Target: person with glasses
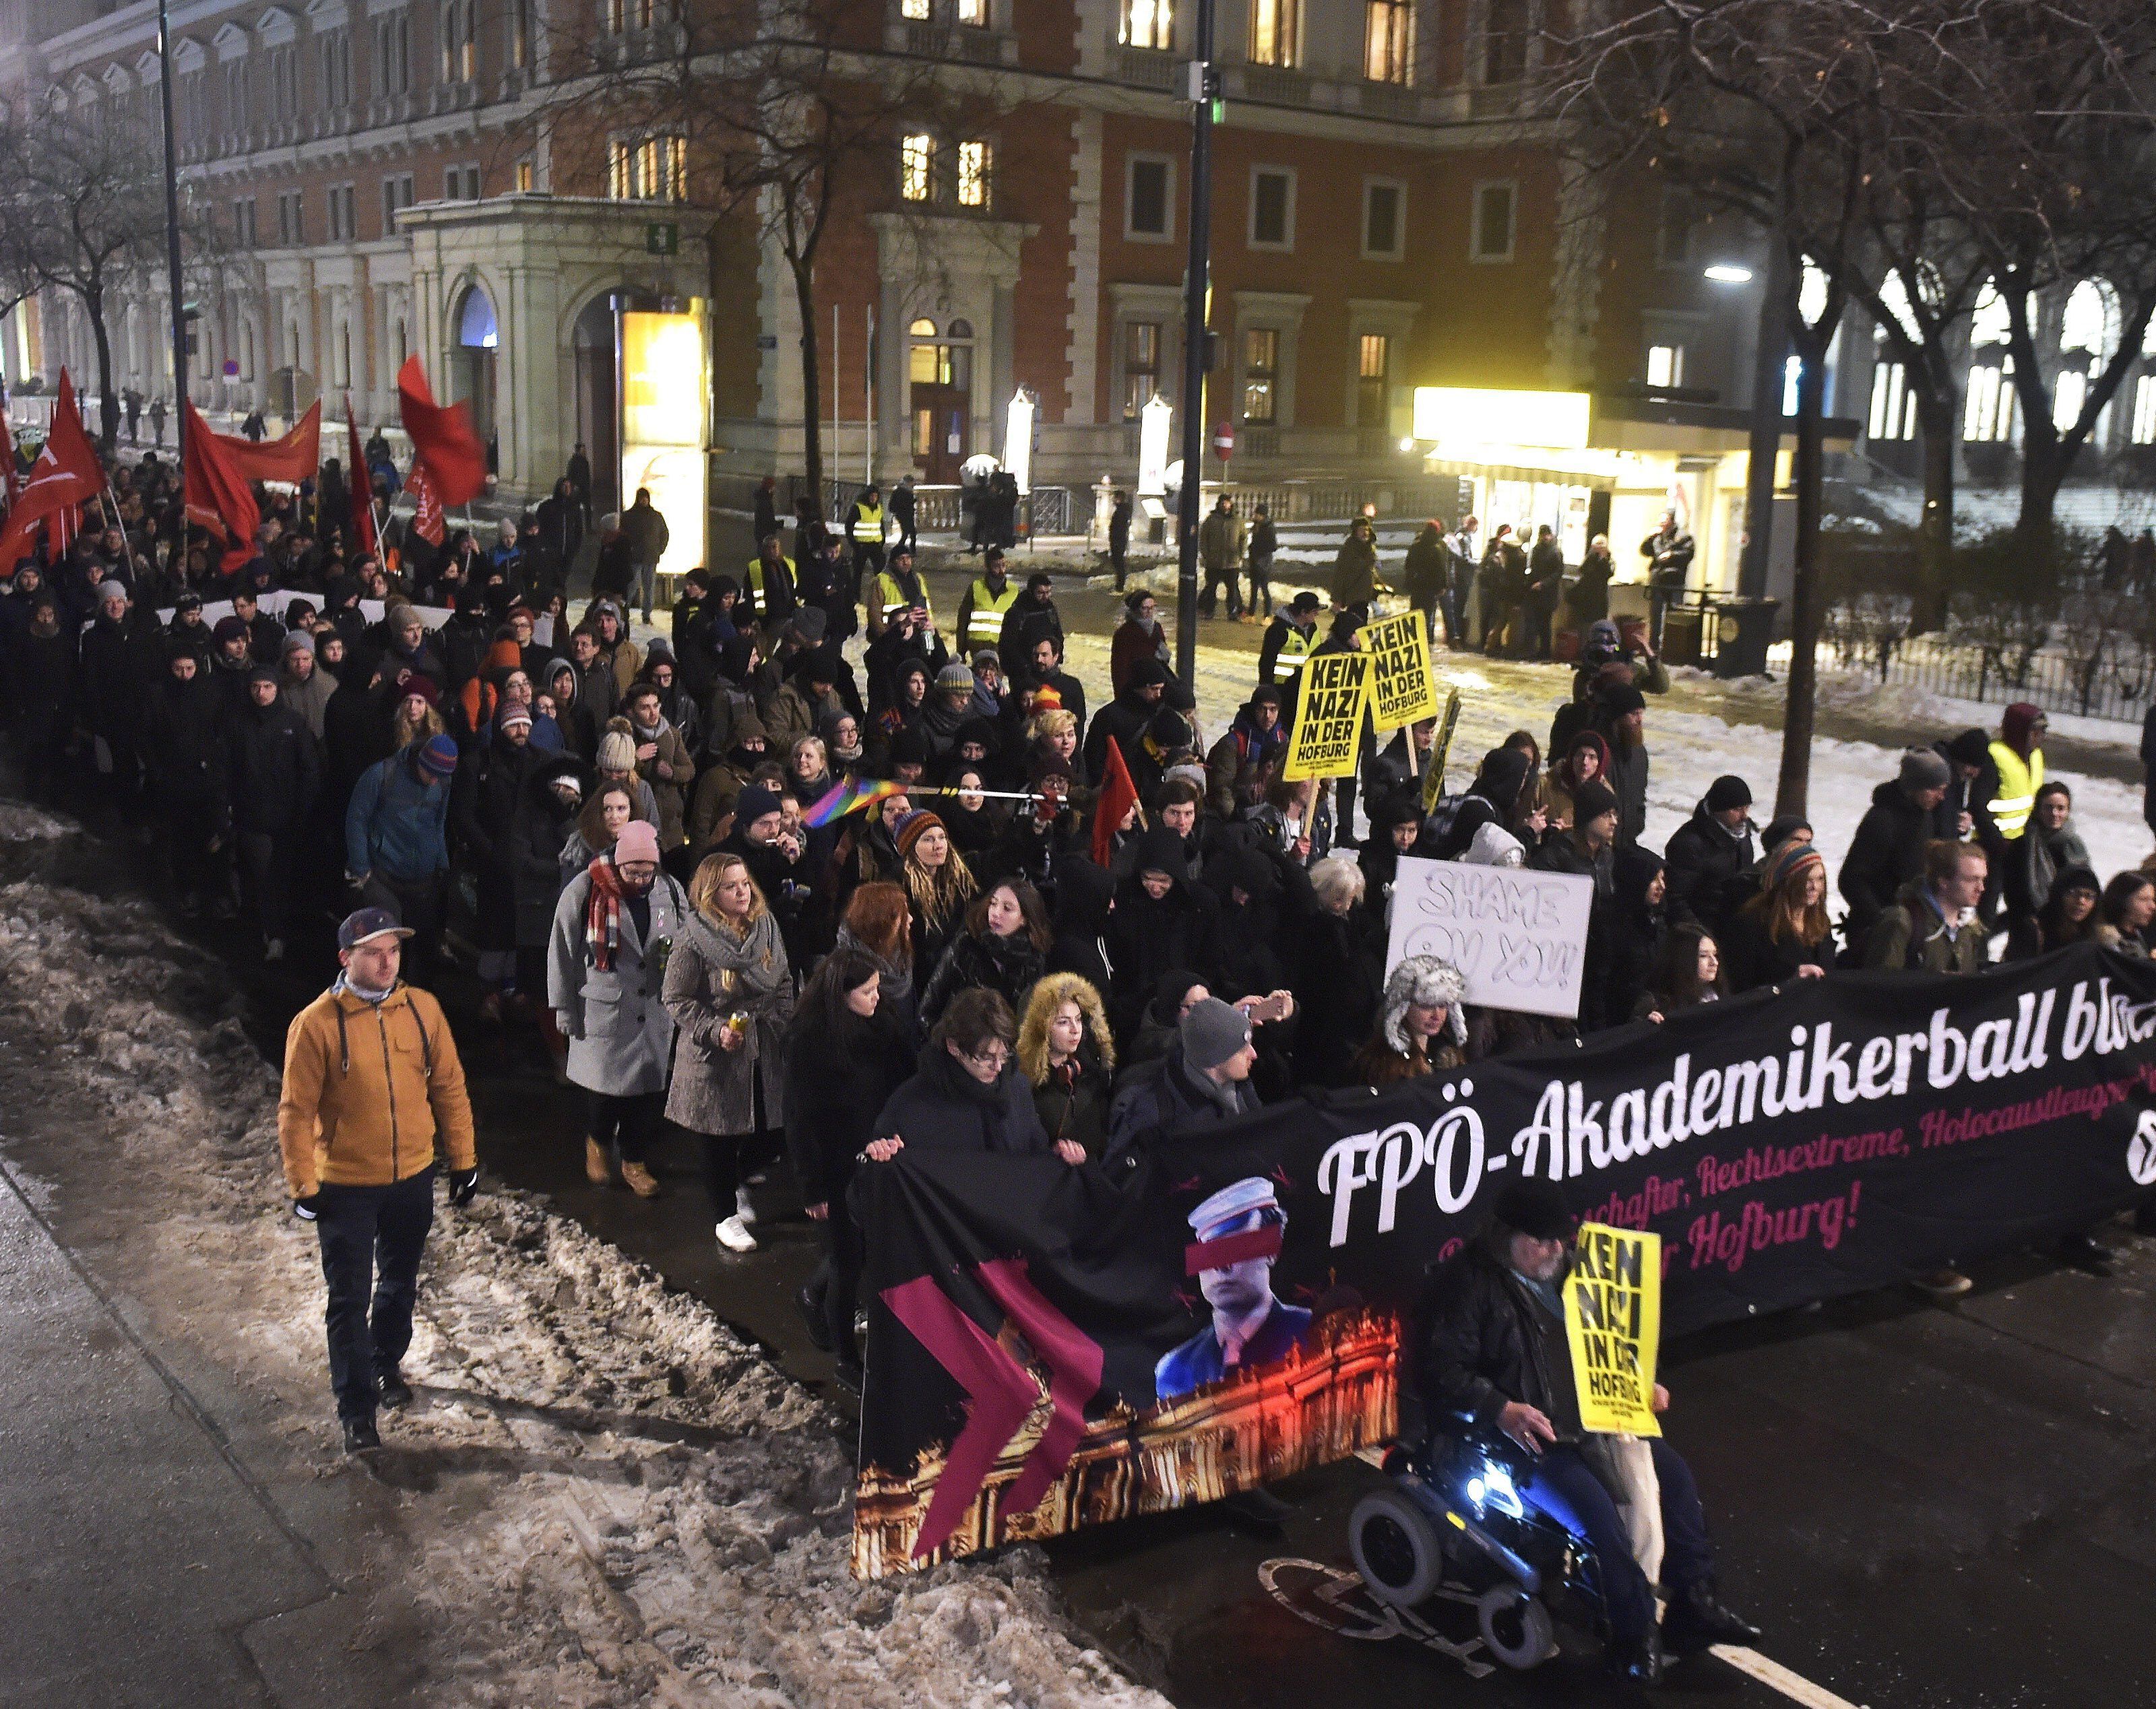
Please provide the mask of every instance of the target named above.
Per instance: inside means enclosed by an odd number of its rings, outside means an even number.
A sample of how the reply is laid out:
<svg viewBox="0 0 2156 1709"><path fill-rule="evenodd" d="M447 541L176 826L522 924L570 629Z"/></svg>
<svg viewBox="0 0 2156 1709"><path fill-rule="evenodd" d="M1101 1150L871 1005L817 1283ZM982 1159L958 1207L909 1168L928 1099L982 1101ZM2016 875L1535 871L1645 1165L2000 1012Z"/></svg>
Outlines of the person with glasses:
<svg viewBox="0 0 2156 1709"><path fill-rule="evenodd" d="M955 995L932 1031L916 1074L893 1093L879 1117L866 1154L873 1162L889 1162L904 1147L1005 1154L1054 1154L1074 1167L1086 1162L1086 1152L1074 1139L1052 1142L1036 1111L1030 1085L1013 1063L1018 1029L1009 1003L998 992L974 987Z"/></svg>

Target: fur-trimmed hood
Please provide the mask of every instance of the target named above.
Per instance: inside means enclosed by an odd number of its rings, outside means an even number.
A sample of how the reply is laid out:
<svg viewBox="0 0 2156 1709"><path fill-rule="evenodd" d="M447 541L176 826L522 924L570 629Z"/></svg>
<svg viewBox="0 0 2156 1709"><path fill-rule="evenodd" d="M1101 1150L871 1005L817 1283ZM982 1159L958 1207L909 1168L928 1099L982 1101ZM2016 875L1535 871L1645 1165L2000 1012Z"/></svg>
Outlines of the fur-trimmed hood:
<svg viewBox="0 0 2156 1709"><path fill-rule="evenodd" d="M1437 957L1425 955L1406 957L1389 975L1383 994L1379 1030L1389 1047L1404 1057L1413 1055L1413 1047L1404 1029L1404 1013L1408 1007L1445 1005L1447 1009L1447 1035L1455 1045L1465 1045L1467 1034L1463 1006L1464 978L1457 968Z"/></svg>
<svg viewBox="0 0 2156 1709"><path fill-rule="evenodd" d="M1046 1080L1048 1070L1047 1030L1054 1016L1065 1001L1076 1002L1085 1019L1086 1030L1105 1068L1112 1071L1116 1059L1101 996L1091 983L1080 974L1060 972L1045 976L1034 984L1027 1002L1014 1052L1020 1069L1029 1084L1038 1086Z"/></svg>

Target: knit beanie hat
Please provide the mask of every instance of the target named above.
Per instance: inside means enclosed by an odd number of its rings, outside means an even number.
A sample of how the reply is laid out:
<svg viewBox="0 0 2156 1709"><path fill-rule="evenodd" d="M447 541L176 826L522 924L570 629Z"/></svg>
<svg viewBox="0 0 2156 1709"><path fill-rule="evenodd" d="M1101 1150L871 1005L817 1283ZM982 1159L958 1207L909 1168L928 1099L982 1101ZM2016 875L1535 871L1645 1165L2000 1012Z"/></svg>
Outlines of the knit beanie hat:
<svg viewBox="0 0 2156 1709"><path fill-rule="evenodd" d="M1217 998L1209 997L1194 1004L1178 1023L1178 1037L1186 1065L1195 1070L1214 1069L1232 1058L1250 1044L1252 1028L1247 1015Z"/></svg>
<svg viewBox="0 0 2156 1709"><path fill-rule="evenodd" d="M297 653L304 653L312 656L316 650L316 644L311 634L304 630L294 629L286 634L282 650L286 656Z"/></svg>
<svg viewBox="0 0 2156 1709"><path fill-rule="evenodd" d="M751 784L743 788L737 798L735 806L735 823L737 827L746 829L764 817L783 812L782 803L778 794L764 785Z"/></svg>
<svg viewBox="0 0 2156 1709"><path fill-rule="evenodd" d="M925 809L916 809L907 813L900 820L896 834L896 844L901 856L910 857L922 835L931 829L944 829L943 822L937 813Z"/></svg>
<svg viewBox="0 0 2156 1709"><path fill-rule="evenodd" d="M967 665L956 660L946 664L937 673L935 680L935 687L939 691L963 690L970 693L975 685L973 672Z"/></svg>
<svg viewBox="0 0 2156 1709"><path fill-rule="evenodd" d="M601 771L625 772L634 769L636 762L636 743L629 733L613 730L600 739L597 752L597 765Z"/></svg>
<svg viewBox="0 0 2156 1709"><path fill-rule="evenodd" d="M1633 712L1644 712L1645 705L1645 699L1639 689L1629 683L1613 683L1602 688L1599 693L1600 702L1611 717L1620 717Z"/></svg>
<svg viewBox="0 0 2156 1709"><path fill-rule="evenodd" d="M2009 745L2020 747L2033 739L2035 726L2046 717L2041 708L2030 703L2013 703L2006 706L2002 716L2001 734Z"/></svg>
<svg viewBox="0 0 2156 1709"><path fill-rule="evenodd" d="M1753 803L1753 797L1748 783L1741 777L1725 775L1716 778L1704 798L1708 812L1719 813L1741 808L1749 808Z"/></svg>
<svg viewBox="0 0 2156 1709"><path fill-rule="evenodd" d="M656 829L647 820L632 819L622 828L613 849L613 859L616 866L635 860L658 865L661 858Z"/></svg>
<svg viewBox="0 0 2156 1709"><path fill-rule="evenodd" d="M247 638L251 631L246 621L234 615L228 615L219 619L213 629L213 638L220 646L234 639Z"/></svg>
<svg viewBox="0 0 2156 1709"><path fill-rule="evenodd" d="M458 764L458 749L453 738L444 733L433 736L421 747L418 758L418 767L424 772L436 778L445 779L454 775Z"/></svg>
<svg viewBox="0 0 2156 1709"><path fill-rule="evenodd" d="M1898 781L1904 790L1910 793L1948 787L1951 780L1951 768L1947 759L1930 747L1912 747L1901 757Z"/></svg>
<svg viewBox="0 0 2156 1709"><path fill-rule="evenodd" d="M513 704L504 708L496 722L504 731L520 726L528 730L532 727L534 721L531 713L521 706Z"/></svg>
<svg viewBox="0 0 2156 1709"><path fill-rule="evenodd" d="M1574 826L1583 828L1593 820L1606 813L1619 811L1620 804L1614 793L1598 780L1589 780L1573 792Z"/></svg>
<svg viewBox="0 0 2156 1709"><path fill-rule="evenodd" d="M100 583L97 589L97 596L100 604L106 600L116 598L125 600L129 597L127 590L124 584L116 579L107 579Z"/></svg>
<svg viewBox="0 0 2156 1709"><path fill-rule="evenodd" d="M1949 756L1955 763L1980 767L1989 757L1989 736L1982 728L1972 727L1965 730L1953 738L1948 747Z"/></svg>

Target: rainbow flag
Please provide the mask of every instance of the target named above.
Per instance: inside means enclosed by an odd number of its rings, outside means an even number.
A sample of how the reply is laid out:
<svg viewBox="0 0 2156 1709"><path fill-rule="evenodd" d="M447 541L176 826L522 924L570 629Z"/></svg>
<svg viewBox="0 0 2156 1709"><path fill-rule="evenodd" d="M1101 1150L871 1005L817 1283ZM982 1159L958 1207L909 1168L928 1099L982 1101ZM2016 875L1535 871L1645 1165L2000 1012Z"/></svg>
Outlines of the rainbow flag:
<svg viewBox="0 0 2156 1709"><path fill-rule="evenodd" d="M866 808L876 802L907 793L906 785L894 780L871 780L851 779L834 788L803 813L803 824L811 829L820 828L855 811Z"/></svg>

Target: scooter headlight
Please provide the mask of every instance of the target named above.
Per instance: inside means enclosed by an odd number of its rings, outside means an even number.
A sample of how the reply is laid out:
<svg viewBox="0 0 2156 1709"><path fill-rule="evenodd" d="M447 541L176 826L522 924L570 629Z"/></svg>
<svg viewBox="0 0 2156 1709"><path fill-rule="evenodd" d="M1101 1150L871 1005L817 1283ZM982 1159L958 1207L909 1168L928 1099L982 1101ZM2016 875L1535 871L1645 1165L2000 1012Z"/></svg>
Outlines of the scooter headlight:
<svg viewBox="0 0 2156 1709"><path fill-rule="evenodd" d="M1479 1513L1492 1509L1515 1517L1523 1517L1524 1508L1507 1468L1494 1461L1486 1461L1466 1483L1463 1492Z"/></svg>

